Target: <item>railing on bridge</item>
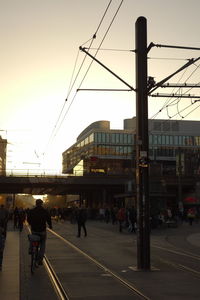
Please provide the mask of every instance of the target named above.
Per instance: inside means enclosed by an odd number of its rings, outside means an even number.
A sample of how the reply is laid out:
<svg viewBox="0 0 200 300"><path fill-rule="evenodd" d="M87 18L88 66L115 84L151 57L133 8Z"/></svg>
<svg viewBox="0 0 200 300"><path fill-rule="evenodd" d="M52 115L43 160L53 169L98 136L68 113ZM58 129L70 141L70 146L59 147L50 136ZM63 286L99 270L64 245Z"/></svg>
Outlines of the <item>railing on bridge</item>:
<svg viewBox="0 0 200 300"><path fill-rule="evenodd" d="M6 169L6 176L21 177L70 177L79 176L83 176L83 170L77 170L72 174L63 174L61 170L55 169Z"/></svg>
<svg viewBox="0 0 200 300"><path fill-rule="evenodd" d="M24 177L61 177L59 176L65 177L69 175L67 174L63 174L60 170L52 169L6 169L6 176L10 176L19 177L17 176Z"/></svg>

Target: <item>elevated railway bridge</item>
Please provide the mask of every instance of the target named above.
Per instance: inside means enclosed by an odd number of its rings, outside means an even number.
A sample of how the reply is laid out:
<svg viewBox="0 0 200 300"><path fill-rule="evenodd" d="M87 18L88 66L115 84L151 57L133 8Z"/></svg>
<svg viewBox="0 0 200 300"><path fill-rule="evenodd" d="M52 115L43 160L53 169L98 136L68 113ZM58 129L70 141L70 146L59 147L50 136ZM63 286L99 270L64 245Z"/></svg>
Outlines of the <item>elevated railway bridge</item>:
<svg viewBox="0 0 200 300"><path fill-rule="evenodd" d="M0 194L21 194L42 195L46 194L53 195L80 195L80 199L88 199L89 203L93 199L106 199L107 203L110 199L119 198L123 199L126 197L135 197L135 191L136 189L134 176L128 175L104 175L93 174L84 176L58 175L55 176L51 175L20 175L0 176ZM177 204L180 198L180 193L183 195L188 192L193 191L200 185L200 177L182 177L181 180L176 176L165 176L150 178L149 187L150 185L150 199L153 204L164 199L165 202L169 201Z"/></svg>
<svg viewBox="0 0 200 300"><path fill-rule="evenodd" d="M80 198L84 199L97 198L113 197L118 194L123 195L126 191L128 182L131 180L130 176L107 176L103 175L73 176L60 176L36 175L16 176L0 176L0 194L21 194L42 195L46 194L53 195L80 195Z"/></svg>

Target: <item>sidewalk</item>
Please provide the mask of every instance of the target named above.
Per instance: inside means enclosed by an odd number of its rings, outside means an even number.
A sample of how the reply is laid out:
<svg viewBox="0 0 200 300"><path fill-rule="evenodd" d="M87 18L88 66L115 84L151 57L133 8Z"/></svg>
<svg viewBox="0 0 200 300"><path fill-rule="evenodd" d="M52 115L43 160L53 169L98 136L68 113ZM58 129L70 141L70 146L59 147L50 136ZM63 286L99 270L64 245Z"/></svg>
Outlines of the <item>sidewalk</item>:
<svg viewBox="0 0 200 300"><path fill-rule="evenodd" d="M2 271L0 271L0 299L5 300L19 300L20 296L20 286L19 253L19 232L17 231L10 231L8 227L6 242L4 251L4 255L2 267Z"/></svg>

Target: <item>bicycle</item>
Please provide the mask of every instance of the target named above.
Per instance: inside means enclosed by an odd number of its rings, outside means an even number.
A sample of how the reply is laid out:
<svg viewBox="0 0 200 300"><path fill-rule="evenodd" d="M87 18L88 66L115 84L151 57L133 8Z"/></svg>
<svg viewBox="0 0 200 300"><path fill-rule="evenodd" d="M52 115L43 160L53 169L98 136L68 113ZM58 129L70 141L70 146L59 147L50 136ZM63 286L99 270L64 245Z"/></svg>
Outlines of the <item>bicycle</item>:
<svg viewBox="0 0 200 300"><path fill-rule="evenodd" d="M37 262L38 258L38 254L40 243L40 236L35 234L28 234L28 238L30 242L29 251L30 256L31 254L31 273L33 274L35 270L35 268L37 268L38 267Z"/></svg>

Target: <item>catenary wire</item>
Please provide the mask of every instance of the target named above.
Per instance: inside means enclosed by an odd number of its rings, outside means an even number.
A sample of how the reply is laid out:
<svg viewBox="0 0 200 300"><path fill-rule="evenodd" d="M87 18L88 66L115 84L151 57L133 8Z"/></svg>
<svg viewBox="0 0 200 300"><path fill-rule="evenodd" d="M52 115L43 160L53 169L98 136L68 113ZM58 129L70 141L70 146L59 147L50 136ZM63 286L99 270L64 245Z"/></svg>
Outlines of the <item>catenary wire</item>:
<svg viewBox="0 0 200 300"><path fill-rule="evenodd" d="M174 105L174 102L178 100L176 99L169 98L169 99L165 101L164 105L162 107L151 119L155 118L163 109L166 109L167 111L168 116L169 116L168 111L168 107L172 105ZM196 67L187 78L184 83L186 83L192 76L197 70L200 66L200 63L199 65L195 65ZM190 88L186 91L183 93L183 95L187 93L193 88L195 88L195 86L191 88ZM184 72L178 82L180 82L180 81L183 77L183 76L188 68L186 68ZM179 92L181 88L178 88L178 91L177 89L176 93ZM176 89L176 88L173 88L173 92ZM177 101L175 104L178 104ZM199 83L195 84L198 85L198 84ZM171 101L171 103L168 102Z"/></svg>
<svg viewBox="0 0 200 300"><path fill-rule="evenodd" d="M73 87L74 86L79 74L84 63L86 58L86 54L85 57L83 59L73 83L72 82L78 59L78 56L80 51L78 51L78 52L73 70L70 82L68 91L67 96L61 109L60 113L56 122L55 126L54 126L48 142L46 147L46 151L47 149L54 136L56 135L55 133L60 119L65 107L66 103L66 101L70 95L71 92ZM90 41L91 41L89 48L91 47L94 40L95 39L98 32L102 23L109 8L112 2L112 0L110 0L108 4L102 17L93 37L83 44L84 45ZM71 104L70 105L71 107ZM61 122L62 124L62 121Z"/></svg>
<svg viewBox="0 0 200 300"><path fill-rule="evenodd" d="M108 28L105 33L99 46L96 52L94 56L95 58L98 53L98 52L106 37L115 19L120 9L122 4L123 4L124 0L122 0L119 5L117 10ZM62 125L67 114L68 113L71 106L74 101L77 94L77 91L76 91L73 98L72 99L67 110L64 115L61 121L59 126L57 127L57 131L55 133L53 137L54 137L58 134L57 133ZM90 69L93 62L93 60L92 60L87 69L85 74L78 87L77 90L80 89Z"/></svg>

